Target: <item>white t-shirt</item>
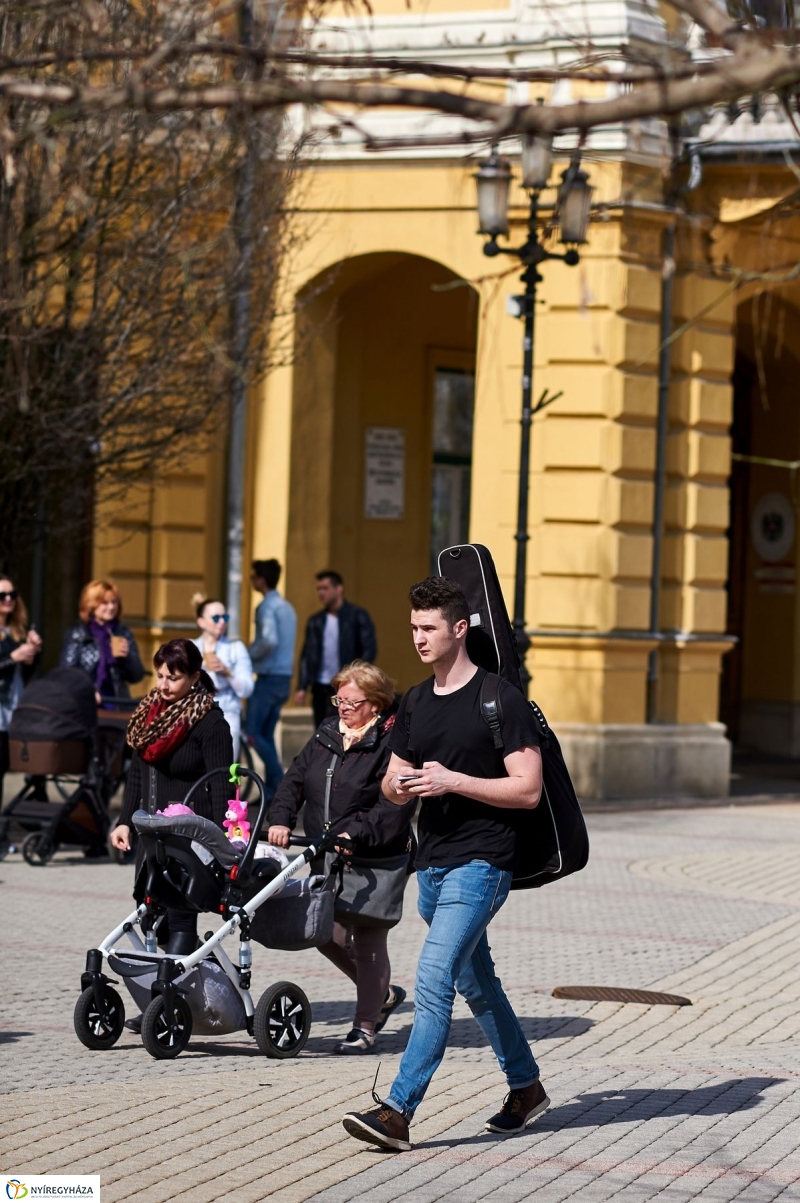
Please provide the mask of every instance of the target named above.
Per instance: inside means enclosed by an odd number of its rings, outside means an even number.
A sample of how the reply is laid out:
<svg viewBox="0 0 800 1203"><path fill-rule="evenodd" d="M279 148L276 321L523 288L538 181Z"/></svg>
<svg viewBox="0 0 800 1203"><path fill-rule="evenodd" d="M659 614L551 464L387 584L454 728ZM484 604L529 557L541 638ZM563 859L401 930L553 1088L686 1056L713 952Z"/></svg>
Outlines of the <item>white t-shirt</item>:
<svg viewBox="0 0 800 1203"><path fill-rule="evenodd" d="M339 662L339 619L337 614L328 612L326 616L323 635L322 654L318 678L318 683L329 684L339 671L341 666Z"/></svg>

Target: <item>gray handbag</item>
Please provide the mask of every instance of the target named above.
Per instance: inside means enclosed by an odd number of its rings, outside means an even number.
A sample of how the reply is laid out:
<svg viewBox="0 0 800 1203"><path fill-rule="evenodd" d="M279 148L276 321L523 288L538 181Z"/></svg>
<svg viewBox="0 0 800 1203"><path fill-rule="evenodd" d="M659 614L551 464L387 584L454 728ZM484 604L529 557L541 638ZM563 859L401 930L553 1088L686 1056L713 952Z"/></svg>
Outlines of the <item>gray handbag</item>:
<svg viewBox="0 0 800 1203"><path fill-rule="evenodd" d="M289 951L298 951L327 944L333 938L334 902L330 880L320 875L287 882L278 894L261 905L251 919L251 937L267 948Z"/></svg>
<svg viewBox="0 0 800 1203"><path fill-rule="evenodd" d="M334 901L334 917L345 926L388 928L395 926L402 917L404 893L409 873L409 855L412 843L409 839L409 848L401 854L390 857L370 857L356 856L345 858L335 852L326 854L326 872L338 880ZM324 805L324 817L326 831L330 822L330 793L338 754L334 753L326 774Z"/></svg>

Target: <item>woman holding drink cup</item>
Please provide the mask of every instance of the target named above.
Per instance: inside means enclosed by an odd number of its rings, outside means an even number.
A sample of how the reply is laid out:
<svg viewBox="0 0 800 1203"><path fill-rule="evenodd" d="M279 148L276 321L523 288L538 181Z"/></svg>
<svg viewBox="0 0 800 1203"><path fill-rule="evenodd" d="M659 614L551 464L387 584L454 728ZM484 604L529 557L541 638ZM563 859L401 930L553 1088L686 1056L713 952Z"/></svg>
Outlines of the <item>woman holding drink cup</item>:
<svg viewBox="0 0 800 1203"><path fill-rule="evenodd" d="M80 594L79 609L80 622L65 633L59 665L82 668L93 680L98 701L130 697L129 685L143 680L144 672L135 638L130 629L120 621L122 607L119 592L112 582L105 580L94 580L85 586Z"/></svg>
<svg viewBox="0 0 800 1203"><path fill-rule="evenodd" d="M242 702L253 694L254 682L252 664L247 648L241 640L227 638L229 616L223 603L197 594L191 599L195 606L196 620L202 635L193 641L203 655L203 668L209 675L216 690L216 700L230 726L234 751L234 759L238 758L240 739Z"/></svg>

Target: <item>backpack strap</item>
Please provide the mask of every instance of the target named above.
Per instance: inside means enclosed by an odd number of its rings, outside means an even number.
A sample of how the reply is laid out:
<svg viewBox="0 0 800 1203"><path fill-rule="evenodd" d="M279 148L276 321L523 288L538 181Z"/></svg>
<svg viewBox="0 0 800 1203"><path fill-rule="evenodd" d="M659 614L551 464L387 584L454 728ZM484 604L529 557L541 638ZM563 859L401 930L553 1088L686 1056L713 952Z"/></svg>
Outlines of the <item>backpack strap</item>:
<svg viewBox="0 0 800 1203"><path fill-rule="evenodd" d="M501 678L496 674L486 672L481 688L480 701L481 714L492 734L495 749L501 752L504 748L501 726L502 722L502 706L500 700L500 688Z"/></svg>
<svg viewBox="0 0 800 1203"><path fill-rule="evenodd" d="M501 751L504 747L501 726L503 713L500 698L500 690L505 679L496 674L487 672L482 685L480 703L482 716L492 732L495 750ZM549 744L551 731L543 713L535 701L529 701L528 704L532 710L540 730L541 745L546 748Z"/></svg>

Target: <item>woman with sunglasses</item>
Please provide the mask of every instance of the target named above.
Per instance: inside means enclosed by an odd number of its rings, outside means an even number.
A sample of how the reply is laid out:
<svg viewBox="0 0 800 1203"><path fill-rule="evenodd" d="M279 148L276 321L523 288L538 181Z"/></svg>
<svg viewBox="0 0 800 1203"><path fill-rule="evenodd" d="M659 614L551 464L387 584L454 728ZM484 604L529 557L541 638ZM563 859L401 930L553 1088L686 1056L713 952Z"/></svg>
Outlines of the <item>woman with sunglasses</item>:
<svg viewBox="0 0 800 1203"><path fill-rule="evenodd" d="M0 804L2 800L3 779L9 764L9 746L8 733L11 717L19 701L28 678L32 675L35 663L42 646L42 640L36 631L28 628L27 610L21 597L8 577L0 575Z"/></svg>
<svg viewBox="0 0 800 1203"><path fill-rule="evenodd" d="M192 599L201 636L193 641L203 656L203 667L210 677L216 689L216 699L230 727L233 741L234 759L238 757L240 740L242 701L250 697L254 687L253 669L249 654L245 645L241 640L227 638L229 615L221 601L195 595Z"/></svg>
<svg viewBox="0 0 800 1203"><path fill-rule="evenodd" d="M412 807L388 806L380 788L390 757L389 742L397 708L394 683L378 666L357 660L342 668L331 684L337 717L325 719L288 769L274 797L270 810L269 842L286 848L302 807L305 833L312 836L323 830L327 774L333 765L329 803L331 829L349 843L354 853L371 858L395 858L410 850ZM356 1008L351 1032L333 1048L339 1054L364 1054L372 1051L377 1034L406 996L406 990L391 984L387 937L390 926L362 926L357 914L335 920L333 939L318 950L356 985ZM311 862L311 873L324 873L323 857Z"/></svg>

